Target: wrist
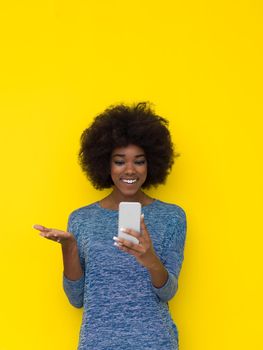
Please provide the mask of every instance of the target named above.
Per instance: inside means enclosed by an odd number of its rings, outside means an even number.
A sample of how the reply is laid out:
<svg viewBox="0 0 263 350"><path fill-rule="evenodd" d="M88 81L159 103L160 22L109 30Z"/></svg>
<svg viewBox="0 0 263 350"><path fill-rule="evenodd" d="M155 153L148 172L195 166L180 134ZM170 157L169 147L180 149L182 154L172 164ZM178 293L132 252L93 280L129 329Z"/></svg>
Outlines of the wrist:
<svg viewBox="0 0 263 350"><path fill-rule="evenodd" d="M163 269L163 265L160 260L155 254L154 256L148 267L149 272L154 271L159 271Z"/></svg>
<svg viewBox="0 0 263 350"><path fill-rule="evenodd" d="M69 251L77 249L77 243L74 237L71 238L66 240L62 242L61 241L62 249L65 250L69 250Z"/></svg>
<svg viewBox="0 0 263 350"><path fill-rule="evenodd" d="M155 260L148 269L149 275L150 273L152 283L155 288L162 288L166 283L168 279L168 272L167 270L161 261L157 256Z"/></svg>

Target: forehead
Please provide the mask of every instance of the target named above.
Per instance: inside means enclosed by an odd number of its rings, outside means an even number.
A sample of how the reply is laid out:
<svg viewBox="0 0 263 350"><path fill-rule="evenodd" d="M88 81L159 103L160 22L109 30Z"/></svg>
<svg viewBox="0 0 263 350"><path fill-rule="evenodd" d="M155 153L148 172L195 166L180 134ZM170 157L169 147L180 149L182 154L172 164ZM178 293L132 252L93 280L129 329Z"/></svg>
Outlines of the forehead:
<svg viewBox="0 0 263 350"><path fill-rule="evenodd" d="M144 150L140 147L136 145L129 145L125 147L116 147L112 152L112 156L139 156L139 155L141 156L145 155L145 154Z"/></svg>

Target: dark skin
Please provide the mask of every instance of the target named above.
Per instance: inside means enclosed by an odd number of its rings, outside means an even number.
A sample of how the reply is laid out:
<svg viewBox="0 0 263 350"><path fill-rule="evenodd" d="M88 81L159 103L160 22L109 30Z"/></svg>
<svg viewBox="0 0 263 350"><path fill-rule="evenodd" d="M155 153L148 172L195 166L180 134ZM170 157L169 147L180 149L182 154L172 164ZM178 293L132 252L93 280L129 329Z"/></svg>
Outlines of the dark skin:
<svg viewBox="0 0 263 350"><path fill-rule="evenodd" d="M148 196L141 190L141 186L145 180L147 175L147 162L143 150L135 145L128 145L130 146L115 149L112 153L111 162L111 175L114 183L112 193L100 201L101 207L113 210L118 210L118 206L121 201L139 201L143 206L151 203L155 200ZM119 249L135 257L138 263L147 268L151 276L151 281L156 288L160 288L166 283L168 276L168 272L156 254L154 250L150 234L145 224L143 216L141 218L141 231L140 233L128 228L123 229L125 232L135 237L139 240L139 244L134 243L119 237L112 237L115 241L114 245ZM78 280L83 274L79 258L77 244L75 239L72 233L46 227L39 225L32 226L40 231L40 235L47 239L55 241L61 244L62 248L64 268L64 273L67 278L71 280ZM127 184L126 179L132 179L137 180L132 184Z"/></svg>

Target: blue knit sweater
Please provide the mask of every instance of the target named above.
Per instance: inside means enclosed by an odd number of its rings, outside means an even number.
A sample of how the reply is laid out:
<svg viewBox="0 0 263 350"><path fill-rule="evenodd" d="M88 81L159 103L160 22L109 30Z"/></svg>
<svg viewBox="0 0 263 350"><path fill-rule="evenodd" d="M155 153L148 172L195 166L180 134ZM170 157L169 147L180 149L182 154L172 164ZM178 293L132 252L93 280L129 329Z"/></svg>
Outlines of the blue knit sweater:
<svg viewBox="0 0 263 350"><path fill-rule="evenodd" d="M183 259L186 230L186 218L184 210L177 205L156 200L142 208L145 223L151 237L155 251L168 271L168 280L162 288L156 288L152 285L149 271L138 263L135 257L125 252L121 251L113 245L113 236L117 235L118 219L118 211L102 208L98 202L93 203L75 210L69 215L67 230L76 236L81 263L84 273L80 279L75 281L69 280L63 274L63 284L64 290L71 304L76 307L84 306L84 310L78 348L80 350L178 350L178 332L169 312L168 301L175 295L178 285L178 279Z"/></svg>

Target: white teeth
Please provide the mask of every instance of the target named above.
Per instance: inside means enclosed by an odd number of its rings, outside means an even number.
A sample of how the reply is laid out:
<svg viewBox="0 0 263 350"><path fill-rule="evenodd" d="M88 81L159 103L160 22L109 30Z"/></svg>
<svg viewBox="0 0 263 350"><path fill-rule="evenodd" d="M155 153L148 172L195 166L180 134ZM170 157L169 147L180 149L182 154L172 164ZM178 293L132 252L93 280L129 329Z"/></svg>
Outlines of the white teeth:
<svg viewBox="0 0 263 350"><path fill-rule="evenodd" d="M136 182L136 178L135 180L128 180L122 179L123 182L131 184L131 183L135 183Z"/></svg>

